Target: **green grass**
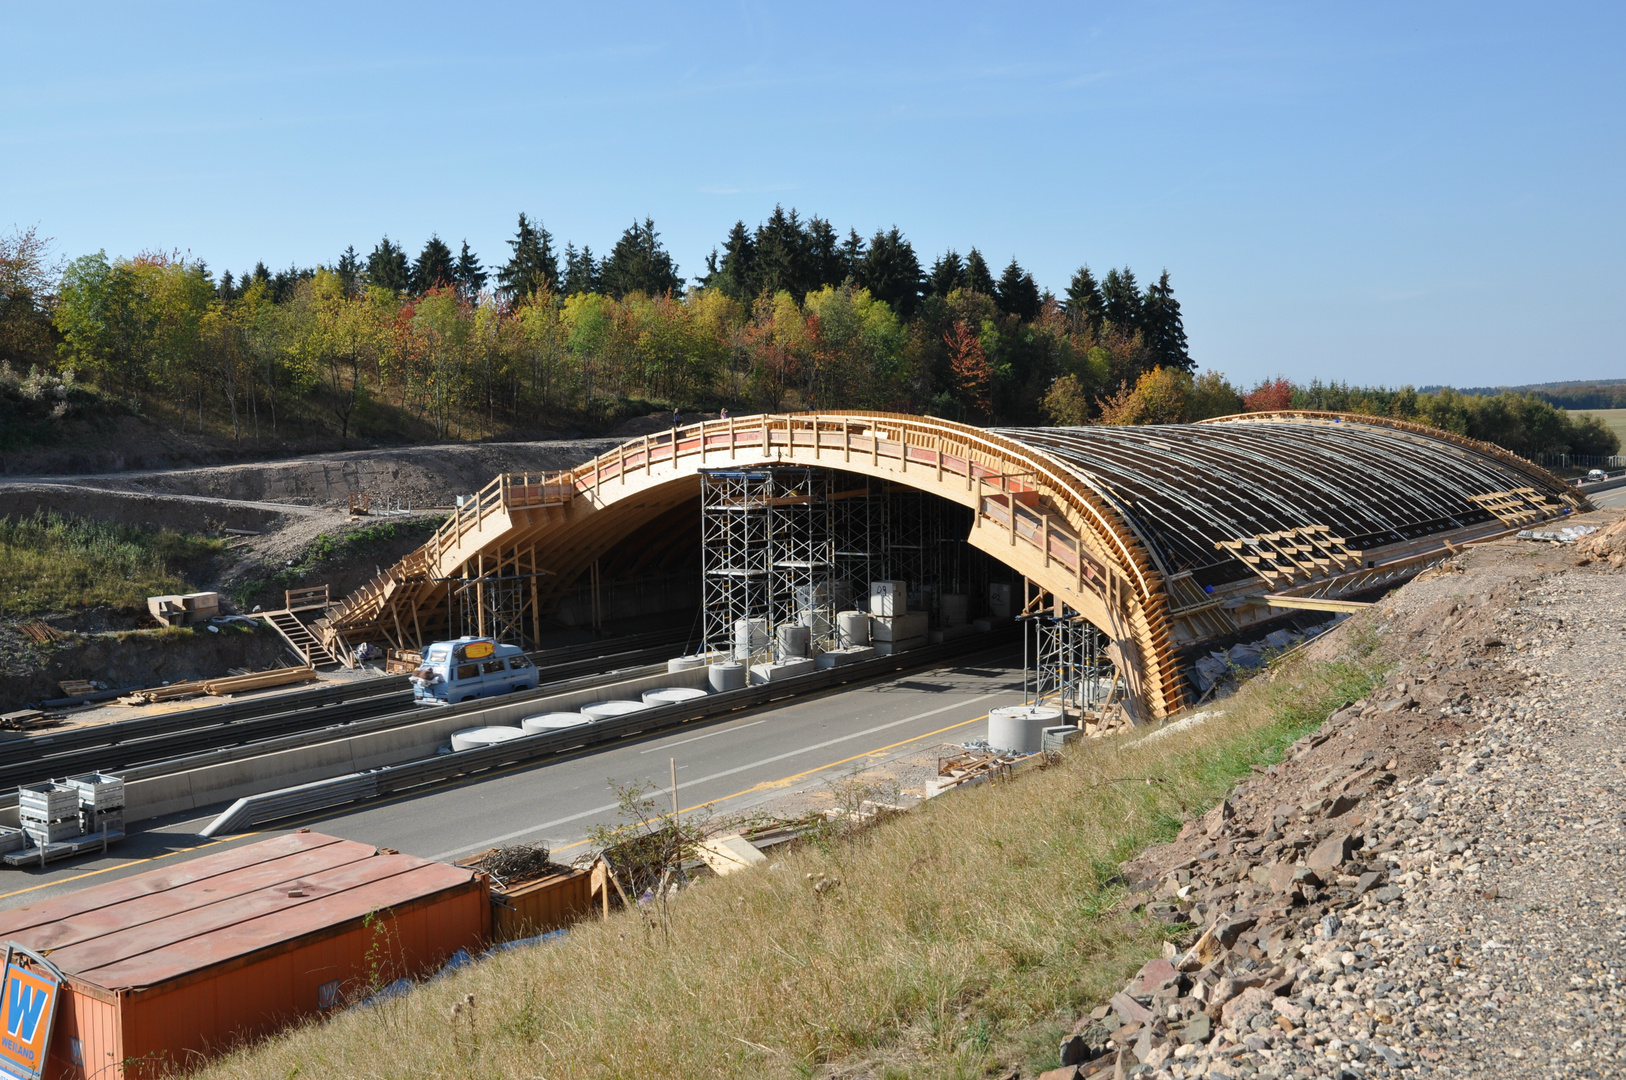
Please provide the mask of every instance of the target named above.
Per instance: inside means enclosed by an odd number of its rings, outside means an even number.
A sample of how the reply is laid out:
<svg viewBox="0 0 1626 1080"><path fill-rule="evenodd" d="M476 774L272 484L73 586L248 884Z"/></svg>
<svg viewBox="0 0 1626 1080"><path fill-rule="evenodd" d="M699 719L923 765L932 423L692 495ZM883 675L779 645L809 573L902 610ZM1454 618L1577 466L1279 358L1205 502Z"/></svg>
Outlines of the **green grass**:
<svg viewBox="0 0 1626 1080"><path fill-rule="evenodd" d="M425 542L444 519L444 515L404 522L383 522L336 534L320 533L307 545L293 565L283 567L266 576L247 576L230 586L230 595L239 608L245 610L269 594L279 594L302 583L335 563L371 557L390 563L397 559L388 552L400 541Z"/></svg>
<svg viewBox="0 0 1626 1080"><path fill-rule="evenodd" d="M192 591L187 575L205 567L225 547L222 541L164 531L152 531L64 516L51 511L24 518L0 518L0 616L24 616L67 611L102 605L145 610L147 596Z"/></svg>
<svg viewBox="0 0 1626 1080"><path fill-rule="evenodd" d="M206 1077L627 1077L808 1077L834 1062L872 1076L971 1079L1017 1063L1025 1076L1055 1064L1056 1038L1082 1011L1111 993L1175 931L1132 908L1119 877L1119 862L1175 834L1183 821L1214 803L1255 765L1269 765L1336 708L1366 693L1384 670L1371 642L1347 638L1349 653L1335 663L1292 658L1224 703L1225 714L1187 733L1146 743L1133 735L1071 747L1058 765L940 799L839 841L772 857L772 866L704 882L671 902L668 919L631 912L577 925L562 943L503 954L381 1006L343 1013L232 1055L200 1071ZM449 1033L450 1006L472 993L478 1005L466 1030ZM839 884L815 891L819 875Z"/></svg>

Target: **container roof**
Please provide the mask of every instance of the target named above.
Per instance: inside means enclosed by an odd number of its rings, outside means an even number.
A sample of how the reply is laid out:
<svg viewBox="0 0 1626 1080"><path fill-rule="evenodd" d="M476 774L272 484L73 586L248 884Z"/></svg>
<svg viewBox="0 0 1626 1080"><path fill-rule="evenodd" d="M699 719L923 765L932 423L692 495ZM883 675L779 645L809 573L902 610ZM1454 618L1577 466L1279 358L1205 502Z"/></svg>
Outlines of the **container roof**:
<svg viewBox="0 0 1626 1080"><path fill-rule="evenodd" d="M407 855L381 854L372 846L315 833L296 833L270 839L0 913L0 937L44 953L65 973L109 990L152 986L392 908L468 884L472 871Z"/></svg>

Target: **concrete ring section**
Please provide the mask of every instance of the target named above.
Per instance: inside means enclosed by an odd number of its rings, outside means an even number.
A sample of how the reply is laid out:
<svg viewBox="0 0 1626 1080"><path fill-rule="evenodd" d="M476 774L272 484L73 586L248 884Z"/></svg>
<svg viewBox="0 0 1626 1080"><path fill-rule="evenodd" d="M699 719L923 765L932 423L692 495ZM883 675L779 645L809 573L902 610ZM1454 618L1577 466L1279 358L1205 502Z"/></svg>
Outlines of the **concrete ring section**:
<svg viewBox="0 0 1626 1080"><path fill-rule="evenodd" d="M1182 426L984 429L931 417L850 411L731 417L641 437L566 472L501 475L449 518L427 544L328 611L326 633L345 641L416 647L429 627L446 627L454 583L501 583L510 590L512 626L522 633L597 570L606 552L631 550L638 566L660 566L676 545L694 543L679 523L698 518L703 471L791 465L829 469L932 495L972 511L966 542L1021 575L1028 584L1019 613L1082 620L1101 630L1128 691L1124 705L1134 718L1165 716L1196 699L1191 666L1210 651L1260 637L1303 613L1348 610L1451 556L1461 546L1592 507L1583 495L1556 476L1499 448L1424 426L1350 414L1295 412L1247 414Z"/></svg>

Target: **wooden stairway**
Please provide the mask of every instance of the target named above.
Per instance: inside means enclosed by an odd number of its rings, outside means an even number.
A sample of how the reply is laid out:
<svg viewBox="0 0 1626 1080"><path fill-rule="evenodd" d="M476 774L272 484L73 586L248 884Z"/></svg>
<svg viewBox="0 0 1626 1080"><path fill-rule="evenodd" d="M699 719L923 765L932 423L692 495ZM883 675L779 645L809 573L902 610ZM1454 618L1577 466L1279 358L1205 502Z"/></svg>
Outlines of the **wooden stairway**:
<svg viewBox="0 0 1626 1080"><path fill-rule="evenodd" d="M292 611L262 612L259 617L279 632L289 646L313 668L336 667L342 666L342 661L307 628Z"/></svg>

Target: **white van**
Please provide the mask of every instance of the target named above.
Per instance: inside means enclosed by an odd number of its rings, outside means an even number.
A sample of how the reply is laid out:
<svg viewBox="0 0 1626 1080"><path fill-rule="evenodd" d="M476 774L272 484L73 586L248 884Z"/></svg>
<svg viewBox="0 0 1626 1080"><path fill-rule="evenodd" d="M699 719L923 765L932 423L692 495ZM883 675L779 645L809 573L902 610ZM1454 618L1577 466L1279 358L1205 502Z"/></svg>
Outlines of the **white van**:
<svg viewBox="0 0 1626 1080"><path fill-rule="evenodd" d="M518 646L498 643L490 638L463 637L458 640L432 643L423 653L423 662L410 676L415 704L453 704L476 698L496 696L535 688L538 683L537 670Z"/></svg>

